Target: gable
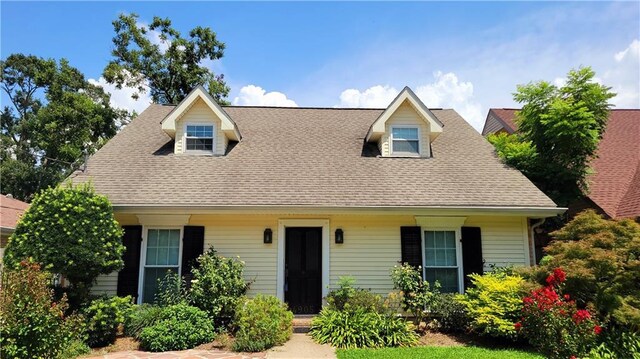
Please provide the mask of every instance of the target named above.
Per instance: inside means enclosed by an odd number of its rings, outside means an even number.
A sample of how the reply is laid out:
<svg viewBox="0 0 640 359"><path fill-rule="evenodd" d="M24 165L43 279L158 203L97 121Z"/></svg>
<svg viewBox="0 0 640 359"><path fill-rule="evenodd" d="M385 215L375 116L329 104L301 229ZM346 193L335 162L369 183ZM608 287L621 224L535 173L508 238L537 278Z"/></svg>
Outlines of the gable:
<svg viewBox="0 0 640 359"><path fill-rule="evenodd" d="M161 122L162 130L174 139L177 131L177 124L181 117L185 115L194 104L199 101L205 104L210 111L210 115L213 120L217 120L220 124L220 132L223 133L228 140L239 141L241 136L235 123L227 113L222 109L201 85L195 89L172 110Z"/></svg>
<svg viewBox="0 0 640 359"><path fill-rule="evenodd" d="M184 113L183 115L176 120L174 153L185 153L185 134L187 125L209 125L213 126L214 140L214 154L225 154L228 142L228 138L221 131L222 121L214 114L206 103L202 99L198 98Z"/></svg>

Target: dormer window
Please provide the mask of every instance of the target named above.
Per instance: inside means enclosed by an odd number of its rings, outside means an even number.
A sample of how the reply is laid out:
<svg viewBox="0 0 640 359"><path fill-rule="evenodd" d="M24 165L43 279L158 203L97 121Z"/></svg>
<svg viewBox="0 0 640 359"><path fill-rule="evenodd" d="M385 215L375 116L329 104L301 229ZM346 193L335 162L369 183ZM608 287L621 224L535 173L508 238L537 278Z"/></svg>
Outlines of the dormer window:
<svg viewBox="0 0 640 359"><path fill-rule="evenodd" d="M203 125L187 124L185 130L185 152L191 152L212 153L214 146L214 125Z"/></svg>
<svg viewBox="0 0 640 359"><path fill-rule="evenodd" d="M391 126L391 154L394 156L419 156L421 147L419 126Z"/></svg>

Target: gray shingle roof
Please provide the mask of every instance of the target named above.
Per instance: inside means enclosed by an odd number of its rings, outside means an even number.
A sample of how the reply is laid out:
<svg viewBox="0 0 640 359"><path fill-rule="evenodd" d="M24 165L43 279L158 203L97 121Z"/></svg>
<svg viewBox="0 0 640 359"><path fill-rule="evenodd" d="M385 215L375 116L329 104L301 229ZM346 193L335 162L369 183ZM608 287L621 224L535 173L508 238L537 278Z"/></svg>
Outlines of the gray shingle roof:
<svg viewBox="0 0 640 359"><path fill-rule="evenodd" d="M98 192L108 195L114 205L211 206L307 206L330 207L486 206L555 207L554 203L520 173L503 165L496 157L490 144L453 110L432 110L444 126L444 131L432 144L433 158L375 158L375 147L363 144L369 128L383 110L379 109L324 109L304 108L224 107L236 123L243 139L224 156L173 155L173 141L161 130L160 121L172 110L172 106L152 105L90 158L85 172L78 171L72 175L74 182L92 181Z"/></svg>

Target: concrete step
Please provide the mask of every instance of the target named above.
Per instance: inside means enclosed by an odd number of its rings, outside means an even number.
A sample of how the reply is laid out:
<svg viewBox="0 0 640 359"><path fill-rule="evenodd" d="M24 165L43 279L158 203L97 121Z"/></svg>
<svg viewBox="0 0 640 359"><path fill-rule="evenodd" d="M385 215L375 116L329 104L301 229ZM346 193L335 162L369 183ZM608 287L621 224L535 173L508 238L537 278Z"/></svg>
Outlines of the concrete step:
<svg viewBox="0 0 640 359"><path fill-rule="evenodd" d="M308 333L310 328L312 317L313 319L314 315L295 315L293 321L293 332L296 333Z"/></svg>

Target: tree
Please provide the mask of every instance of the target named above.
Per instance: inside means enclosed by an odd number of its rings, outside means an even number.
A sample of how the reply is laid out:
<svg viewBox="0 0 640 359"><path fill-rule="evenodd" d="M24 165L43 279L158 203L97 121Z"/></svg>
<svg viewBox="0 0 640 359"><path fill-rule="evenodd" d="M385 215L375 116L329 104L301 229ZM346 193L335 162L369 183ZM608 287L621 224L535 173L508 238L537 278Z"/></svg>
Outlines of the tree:
<svg viewBox="0 0 640 359"><path fill-rule="evenodd" d="M0 144L2 148L0 171L2 179L2 193L10 193L16 198L27 201L39 190L56 184L70 173L83 157L93 153L116 133L116 123L129 116L126 111L112 108L109 104L110 96L97 86L90 84L79 70L69 65L68 61L64 59L59 61L21 54L13 54L0 62L2 89L7 95L12 105L3 107L0 116L2 121L0 133Z"/></svg>
<svg viewBox="0 0 640 359"><path fill-rule="evenodd" d="M4 262L8 268L18 268L21 261L30 258L43 265L45 270L62 275L70 282L70 292L76 296L70 300L86 298L89 290L98 275L120 270L123 265L122 255L125 247L121 244L122 230L114 218L111 205L107 197L95 193L90 184L82 184L75 187L70 185L49 188L37 194L31 205L24 214L11 237L5 251Z"/></svg>
<svg viewBox="0 0 640 359"><path fill-rule="evenodd" d="M110 83L114 84L119 88L125 86L138 89L131 97L136 98L148 88L154 102L162 104L175 104L181 101L191 90L200 85L204 86L216 101L221 104L228 104L224 99L228 94L229 88L224 81L224 75L215 75L202 61L220 59L224 53L225 44L217 40L216 34L208 27L204 28L199 26L191 30L188 38L182 37L180 33L171 26L171 21L167 18L154 17L150 25L140 23L136 14L121 14L113 23L115 34L113 40L114 48L112 52L114 59L110 61L104 70L103 76Z"/></svg>
<svg viewBox="0 0 640 359"><path fill-rule="evenodd" d="M518 133L513 135L495 135L488 138L496 147L499 156L509 164L522 171L529 179L558 204L564 206L581 197L588 189L587 177L590 172L589 162L596 156L597 147L606 126L611 105L607 102L616 95L609 88L594 81L595 73L590 67L569 71L566 84L560 87L545 81L518 86L514 97L515 101L522 104L522 109L516 113L516 121L518 125Z"/></svg>
<svg viewBox="0 0 640 359"><path fill-rule="evenodd" d="M555 240L544 250L550 255L542 260L540 267L532 269L532 275L539 283L543 283L547 274L555 268L562 268L566 273L565 291L582 306L592 303L604 321L620 325L628 330L640 330L640 225L629 219L618 221L606 220L590 209L577 216L560 230L551 233Z"/></svg>

